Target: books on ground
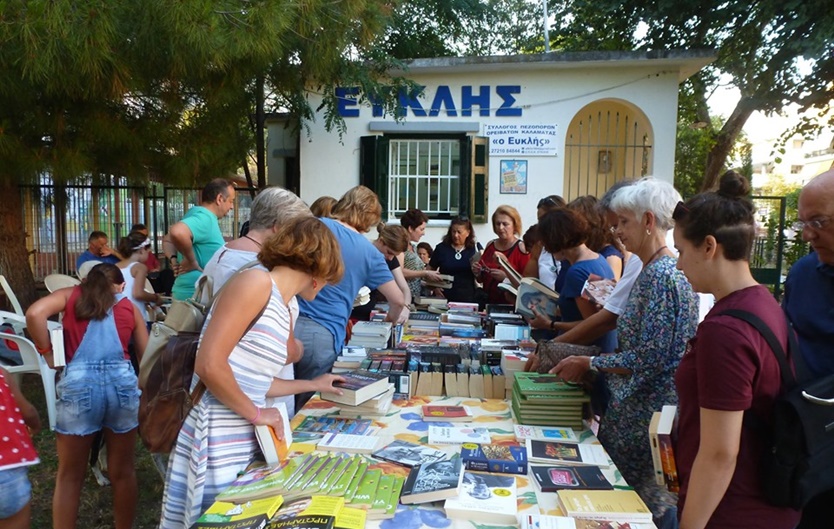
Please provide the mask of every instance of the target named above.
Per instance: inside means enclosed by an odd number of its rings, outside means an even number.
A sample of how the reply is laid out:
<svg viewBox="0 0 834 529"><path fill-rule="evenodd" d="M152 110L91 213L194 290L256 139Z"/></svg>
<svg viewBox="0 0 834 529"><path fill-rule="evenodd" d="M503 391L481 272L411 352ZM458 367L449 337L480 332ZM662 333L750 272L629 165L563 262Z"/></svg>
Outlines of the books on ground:
<svg viewBox="0 0 834 529"><path fill-rule="evenodd" d="M489 444L491 440L488 430L485 428L442 426L431 424L428 430L428 441L430 445L435 445L458 444L468 443Z"/></svg>
<svg viewBox="0 0 834 529"><path fill-rule="evenodd" d="M511 476L464 471L460 494L456 497L447 499L443 506L448 518L484 522L493 525L517 525L517 493L515 476Z"/></svg>
<svg viewBox="0 0 834 529"><path fill-rule="evenodd" d="M568 441L579 442L572 428L564 427L530 426L517 423L514 427L516 439L523 442L527 439L534 439L548 441Z"/></svg>
<svg viewBox="0 0 834 529"><path fill-rule="evenodd" d="M567 516L584 519L595 520L617 520L621 522L652 523L652 514L650 510L634 490L559 490L557 494L562 509Z"/></svg>
<svg viewBox="0 0 834 529"><path fill-rule="evenodd" d="M558 465L593 465L608 468L610 464L609 458L602 446L583 443L574 443L554 441L543 441L531 439L526 439L527 458L530 463L544 463Z"/></svg>
<svg viewBox="0 0 834 529"><path fill-rule="evenodd" d="M666 486L669 491L677 493L680 489L672 437L677 411L677 407L673 405L665 405L660 412L654 412L649 427L649 437L656 481L659 485Z"/></svg>
<svg viewBox="0 0 834 529"><path fill-rule="evenodd" d="M459 494L461 485L462 475L461 461L459 457L454 457L448 460L438 461L418 465L412 468L403 486L400 502L404 504L413 504L430 502L455 497Z"/></svg>
<svg viewBox="0 0 834 529"><path fill-rule="evenodd" d="M534 311L549 317L554 317L557 313L559 294L538 279L536 278L526 277L521 279L517 289L517 293L515 305L515 311L523 316L530 318L535 318Z"/></svg>
<svg viewBox="0 0 834 529"><path fill-rule="evenodd" d="M198 519L191 527L191 529L223 529L228 528L251 529L263 529L284 501L281 496L246 501L238 504L222 501L215 501Z"/></svg>
<svg viewBox="0 0 834 529"><path fill-rule="evenodd" d="M286 459L289 452L289 448L293 441L292 431L290 425L288 411L284 402L274 402L272 406L278 410L282 418L283 434L280 439L272 426L266 425L255 425L255 431L261 450L268 465L274 465Z"/></svg>
<svg viewBox="0 0 834 529"><path fill-rule="evenodd" d="M387 373L377 373L369 371L358 370L353 372L342 373L340 376L344 377L344 382L340 382L334 383L334 386L342 390L343 394L339 395L332 393L323 393L320 395L322 399L334 402L356 406L384 393L389 389L389 381Z"/></svg>
<svg viewBox="0 0 834 529"><path fill-rule="evenodd" d="M559 490L572 489L612 490L613 486L605 477L598 466L572 466L530 465L530 476L538 489L543 492L556 492Z"/></svg>
<svg viewBox="0 0 834 529"><path fill-rule="evenodd" d="M412 467L422 464L440 461L447 459L447 454L444 452L425 445L412 443L400 440L396 440L371 455L375 458L410 467Z"/></svg>
<svg viewBox="0 0 834 529"><path fill-rule="evenodd" d="M473 416L471 410L466 406L461 405L457 406L425 405L422 408L423 421L428 422L467 422L472 420Z"/></svg>
<svg viewBox="0 0 834 529"><path fill-rule="evenodd" d="M461 447L461 459L466 470L525 475L527 472L527 456L525 447L494 444L486 444L464 443Z"/></svg>
<svg viewBox="0 0 834 529"><path fill-rule="evenodd" d="M335 433L331 433L326 435L317 443L317 449L325 451L355 453L370 454L376 449L379 438L374 436Z"/></svg>

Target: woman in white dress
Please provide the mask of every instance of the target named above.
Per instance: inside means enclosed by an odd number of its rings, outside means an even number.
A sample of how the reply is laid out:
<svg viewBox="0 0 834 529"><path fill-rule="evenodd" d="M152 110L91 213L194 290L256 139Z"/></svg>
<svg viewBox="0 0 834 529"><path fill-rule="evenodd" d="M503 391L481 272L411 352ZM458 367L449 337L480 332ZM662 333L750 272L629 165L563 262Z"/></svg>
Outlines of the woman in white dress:
<svg viewBox="0 0 834 529"><path fill-rule="evenodd" d="M339 281L344 271L337 241L330 230L317 218L296 218L278 228L275 234L264 242L258 257L268 271L254 269L245 271L232 278L217 300L206 321L196 359L194 385L199 377L207 389L197 406L191 410L180 433L169 463L162 509L161 529L187 529L243 469L260 456L253 425L271 425L283 438L282 419L276 408L265 407L266 398L313 391L342 393L332 385L343 378L326 373L313 380L283 380L276 378L284 364L298 359L287 358L287 343L290 338L291 316L289 304L296 295L312 301L325 284Z"/></svg>

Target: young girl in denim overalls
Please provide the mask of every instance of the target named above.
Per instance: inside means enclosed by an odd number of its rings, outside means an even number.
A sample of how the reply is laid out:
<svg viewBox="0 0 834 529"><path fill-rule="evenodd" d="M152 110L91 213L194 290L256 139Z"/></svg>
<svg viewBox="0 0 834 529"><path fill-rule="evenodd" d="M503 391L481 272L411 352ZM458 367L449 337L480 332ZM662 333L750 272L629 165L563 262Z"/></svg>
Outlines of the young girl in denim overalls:
<svg viewBox="0 0 834 529"><path fill-rule="evenodd" d="M58 529L75 528L81 490L85 476L90 450L97 432L103 430L108 456L109 477L113 487L113 504L116 529L130 529L135 517L138 492L135 473L134 452L138 422L139 389L136 375L127 356L127 343L133 336L137 351L144 351L148 336L143 317L131 302L123 296L124 278L117 266L110 264L100 264L93 268L81 286L58 290L33 304L27 312L27 326L40 353L52 364L52 353L46 321L49 317L64 311L63 323L67 364L56 387L58 393L56 431L59 466L53 501L53 528Z"/></svg>

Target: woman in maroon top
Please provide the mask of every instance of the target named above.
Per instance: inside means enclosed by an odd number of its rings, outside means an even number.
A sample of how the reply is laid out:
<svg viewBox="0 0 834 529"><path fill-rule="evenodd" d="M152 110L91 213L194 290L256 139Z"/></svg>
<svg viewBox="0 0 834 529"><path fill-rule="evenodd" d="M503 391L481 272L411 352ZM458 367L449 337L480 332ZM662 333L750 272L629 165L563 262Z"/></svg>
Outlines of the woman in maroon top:
<svg viewBox="0 0 834 529"><path fill-rule="evenodd" d="M757 432L743 425L744 413L767 418L780 389L780 370L774 354L758 331L746 322L720 313L730 309L739 309L754 313L772 329L783 347L787 350L787 323L780 307L768 290L754 280L749 267L749 258L755 235L754 207L746 197L749 191L748 181L730 170L722 176L718 192L701 193L675 209L674 243L680 253L677 265L685 274L696 291L715 295L716 303L699 327L678 367L675 380L679 397L679 419L676 458L681 485L679 497L680 529L787 529L795 527L799 520L799 511L772 506L764 499L760 484L758 466L765 446Z"/></svg>
<svg viewBox="0 0 834 529"><path fill-rule="evenodd" d="M509 303L503 291L497 287L507 276L496 259L495 254L500 253L504 255L512 268L520 274L525 268L530 257L520 237L523 231L520 215L514 207L507 205L500 205L494 212L492 216L493 229L497 237L486 245L479 260L472 263L472 269L477 279L483 283L483 287L488 296L488 303Z"/></svg>

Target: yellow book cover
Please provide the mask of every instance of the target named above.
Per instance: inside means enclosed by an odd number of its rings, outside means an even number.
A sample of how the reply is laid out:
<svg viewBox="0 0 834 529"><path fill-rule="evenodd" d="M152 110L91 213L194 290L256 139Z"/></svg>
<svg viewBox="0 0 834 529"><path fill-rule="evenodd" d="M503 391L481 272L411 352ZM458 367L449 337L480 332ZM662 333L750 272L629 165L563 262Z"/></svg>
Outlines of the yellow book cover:
<svg viewBox="0 0 834 529"><path fill-rule="evenodd" d="M365 510L363 509L348 507L344 507L340 511L336 518L334 525L335 529L364 529L367 514Z"/></svg>
<svg viewBox="0 0 834 529"><path fill-rule="evenodd" d="M327 515L336 517L344 506L345 502L344 497L336 497L316 495L312 496L310 504L301 514L306 515Z"/></svg>
<svg viewBox="0 0 834 529"><path fill-rule="evenodd" d="M214 502L190 529L216 529L235 528L239 529L254 528L262 528L277 511L284 501L281 495L253 500L241 504L219 501Z"/></svg>
<svg viewBox="0 0 834 529"><path fill-rule="evenodd" d="M634 490L605 490L601 491L587 490L559 490L557 493L565 515L576 518L602 520L615 520L638 523L651 522L652 514L650 510Z"/></svg>

